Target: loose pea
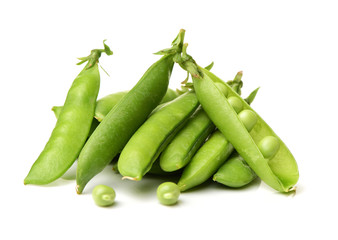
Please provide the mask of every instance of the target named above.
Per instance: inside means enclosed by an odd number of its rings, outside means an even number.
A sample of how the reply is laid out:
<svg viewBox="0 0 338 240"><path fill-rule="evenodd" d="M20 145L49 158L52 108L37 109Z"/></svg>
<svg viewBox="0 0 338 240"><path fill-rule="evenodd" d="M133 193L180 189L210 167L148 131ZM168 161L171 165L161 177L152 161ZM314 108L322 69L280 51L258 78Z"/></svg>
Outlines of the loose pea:
<svg viewBox="0 0 338 240"><path fill-rule="evenodd" d="M249 132L251 131L257 122L257 118L256 114L252 111L248 109L241 111L238 115L239 118Z"/></svg>
<svg viewBox="0 0 338 240"><path fill-rule="evenodd" d="M98 185L93 189L92 194L92 196L95 203L99 206L104 207L111 206L114 202L116 195L114 189L108 186L104 185Z"/></svg>
<svg viewBox="0 0 338 240"><path fill-rule="evenodd" d="M243 108L243 105L241 101L238 97L232 96L228 98L228 101L233 108L236 112L237 113L241 112Z"/></svg>
<svg viewBox="0 0 338 240"><path fill-rule="evenodd" d="M279 140L276 137L272 136L266 136L259 142L258 146L262 154L265 158L269 159L275 156L275 155L278 151L280 146Z"/></svg>
<svg viewBox="0 0 338 240"><path fill-rule="evenodd" d="M158 188L157 189L157 197L161 204L166 205L172 205L177 203L180 194L180 190L179 188L175 183L171 182L165 182L161 184L160 184Z"/></svg>

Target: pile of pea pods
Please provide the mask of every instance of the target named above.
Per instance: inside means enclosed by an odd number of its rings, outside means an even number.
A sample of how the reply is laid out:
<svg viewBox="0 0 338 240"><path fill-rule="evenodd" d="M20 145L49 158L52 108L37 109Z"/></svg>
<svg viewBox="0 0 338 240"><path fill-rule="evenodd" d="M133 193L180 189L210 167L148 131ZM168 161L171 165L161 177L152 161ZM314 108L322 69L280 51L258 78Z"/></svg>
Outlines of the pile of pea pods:
<svg viewBox="0 0 338 240"><path fill-rule="evenodd" d="M231 188L239 188L247 185L258 177L273 189L282 193L295 191L299 175L297 164L292 154L284 143L250 105L258 92L258 87L246 98L241 98L242 72L238 72L233 80L225 82L211 72L212 64L202 68L187 52L187 45L184 41L185 32L182 28L170 47L156 53L163 56L149 67L134 87L128 91L113 93L97 100L100 84L99 59L102 53L113 55L111 49L103 42L105 48L92 50L89 56L81 58L79 64L87 63L74 81L68 92L64 105L52 108L57 118L56 124L47 143L24 180L24 184L44 185L63 177L71 166L76 162L76 193L81 194L88 182L109 164L113 164L113 169L119 173L124 180L140 181L147 174L156 174L160 176L178 175L177 182L163 182L157 189L158 200L165 205L172 205L177 202L182 192L192 189L210 179ZM100 184L91 191L96 204L100 206L111 206L116 198L114 188ZM178 65L187 72L187 78L182 83L181 89L175 90L168 88L170 78L174 65Z"/></svg>

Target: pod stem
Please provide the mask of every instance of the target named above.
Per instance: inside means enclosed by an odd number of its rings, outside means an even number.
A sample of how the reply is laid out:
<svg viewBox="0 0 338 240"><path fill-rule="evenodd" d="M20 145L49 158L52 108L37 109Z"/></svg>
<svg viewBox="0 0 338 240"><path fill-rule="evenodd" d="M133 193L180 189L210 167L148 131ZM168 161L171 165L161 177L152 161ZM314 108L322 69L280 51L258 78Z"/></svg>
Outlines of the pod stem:
<svg viewBox="0 0 338 240"><path fill-rule="evenodd" d="M175 54L176 55L180 55L182 51L184 40L185 35L185 31L184 29L180 29L179 33L173 41L171 45L173 46L171 48L167 48L159 51L153 54L160 55L171 55Z"/></svg>
<svg viewBox="0 0 338 240"><path fill-rule="evenodd" d="M237 92L240 96L241 94L241 89L243 86L242 78L243 74L242 70L241 72L240 70L236 75L234 79L230 81L227 82L227 84L232 86L233 90Z"/></svg>
<svg viewBox="0 0 338 240"><path fill-rule="evenodd" d="M97 63L98 63L99 59L100 58L102 53L106 53L108 56L113 54L113 53L109 47L105 43L106 40L103 41L104 49L95 49L91 50L91 54L86 57L77 58L81 61L76 65L80 65L88 61L87 65L86 65L85 69L88 69L92 67Z"/></svg>

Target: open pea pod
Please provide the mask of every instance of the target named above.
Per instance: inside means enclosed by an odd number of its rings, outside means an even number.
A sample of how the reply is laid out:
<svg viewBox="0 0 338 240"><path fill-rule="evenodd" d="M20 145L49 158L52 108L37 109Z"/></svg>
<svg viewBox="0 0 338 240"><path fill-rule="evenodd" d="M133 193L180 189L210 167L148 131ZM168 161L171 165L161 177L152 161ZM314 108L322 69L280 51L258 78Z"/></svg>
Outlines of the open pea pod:
<svg viewBox="0 0 338 240"><path fill-rule="evenodd" d="M186 44L179 64L190 73L192 77L197 98L205 111L216 126L224 135L253 170L265 183L280 192L288 192L294 189L299 177L298 166L293 156L287 147L283 142L265 121L229 86L225 86L229 89L227 98L219 91L214 82L221 81L217 76L207 70L200 67L195 62L190 56L186 54ZM251 131L249 132L239 117L237 113L228 100L231 97L236 98L242 103L243 109L252 111L256 115L257 120Z"/></svg>

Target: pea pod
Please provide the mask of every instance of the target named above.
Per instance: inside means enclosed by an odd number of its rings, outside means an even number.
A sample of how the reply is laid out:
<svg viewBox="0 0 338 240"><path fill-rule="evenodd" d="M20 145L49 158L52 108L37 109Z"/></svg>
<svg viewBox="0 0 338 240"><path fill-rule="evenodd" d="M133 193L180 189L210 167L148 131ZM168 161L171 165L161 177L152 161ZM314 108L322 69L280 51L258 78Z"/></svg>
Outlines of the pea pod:
<svg viewBox="0 0 338 240"><path fill-rule="evenodd" d="M160 109L150 116L135 133L128 142L122 151L118 163L118 167L119 171L125 178L133 180L141 180L144 175L150 170L154 162L162 151L176 134L184 125L188 119L198 107L199 103L194 92L186 92L172 101L166 104Z"/></svg>
<svg viewBox="0 0 338 240"><path fill-rule="evenodd" d="M68 92L64 105L64 107L60 113L59 117L50 137L45 147L31 168L28 174L24 180L24 184L35 184L40 185L52 182L62 176L73 163L76 159L88 136L94 115L95 104L99 89L100 83L100 78L98 66L98 60L102 52L111 55L112 53L108 46L104 44L104 49L94 49L89 56L81 59L80 64L88 61L85 67L75 79L72 84Z"/></svg>
<svg viewBox="0 0 338 240"><path fill-rule="evenodd" d="M177 184L181 191L185 191L202 183L209 179L225 161L233 151L233 146L226 139L220 131L215 131L197 152L193 157L190 163L184 168L182 175Z"/></svg>
<svg viewBox="0 0 338 240"><path fill-rule="evenodd" d="M240 155L236 152L234 152L230 157L218 170L214 175L213 180L230 187L237 188L242 187L248 184L254 180L257 176L255 173L248 165Z"/></svg>
<svg viewBox="0 0 338 240"><path fill-rule="evenodd" d="M192 58L185 53L186 48L185 46L180 63L183 68L190 72L192 77L196 94L202 106L210 118L218 128L231 143L237 151L261 179L267 184L276 190L282 192L288 192L294 189L294 187L298 180L299 176L297 164L293 156L287 147L262 118L242 99L243 109L248 109L254 112L257 117L257 122L252 130L249 132L240 120L237 114L226 98L217 88L214 83L215 79L219 79L214 74L198 66ZM265 159L257 144L266 136L274 136L278 141L280 146L277 153L270 159ZM240 98L240 96L228 86L229 93L229 97L232 96Z"/></svg>
<svg viewBox="0 0 338 240"><path fill-rule="evenodd" d="M76 181L77 183L76 190L80 195L86 185L93 177L104 169L109 163L123 148L134 133L143 123L151 112L160 102L164 96L167 90L170 77L174 65L173 58L181 52L185 30L181 30L177 37L173 42L173 47L160 52L165 55L148 69L139 81L118 103L106 116L90 137L83 148L79 156Z"/></svg>
<svg viewBox="0 0 338 240"><path fill-rule="evenodd" d="M197 152L193 157L190 163L186 167L183 171L181 178L179 180L178 185L181 191L185 191L198 185L204 182L212 176L222 164L226 161L229 156L233 151L233 147L220 131L216 130L211 135L203 145L199 148ZM242 72L239 72L233 81L229 82L236 91L241 92L242 83L241 79L242 75ZM229 92L224 90L220 92L222 92L225 96ZM221 90L222 88L218 86L219 83L214 84ZM251 97L250 101L254 99ZM224 82L223 84L220 86L224 86Z"/></svg>

